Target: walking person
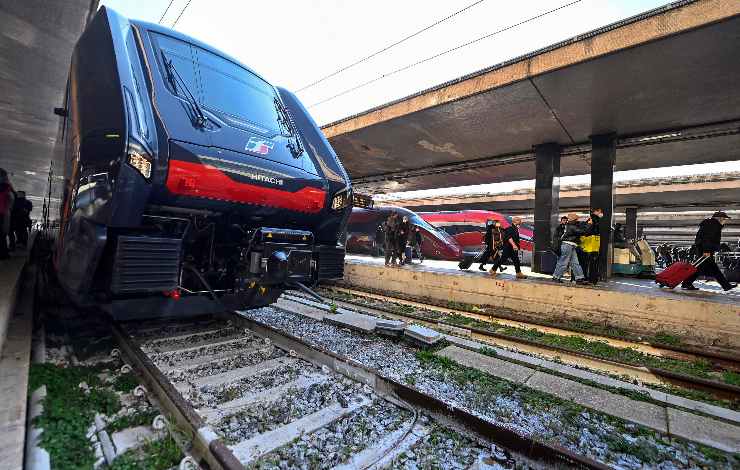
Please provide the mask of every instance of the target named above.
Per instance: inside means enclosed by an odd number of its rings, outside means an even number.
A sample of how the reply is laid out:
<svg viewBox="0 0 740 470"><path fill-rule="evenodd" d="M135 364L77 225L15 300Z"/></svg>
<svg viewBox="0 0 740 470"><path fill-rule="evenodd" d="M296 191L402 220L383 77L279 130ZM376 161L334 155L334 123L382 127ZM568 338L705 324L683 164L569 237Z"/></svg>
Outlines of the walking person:
<svg viewBox="0 0 740 470"><path fill-rule="evenodd" d="M481 256L478 270L485 271L485 265L490 259L494 264L500 255L499 250L500 252L503 242L503 232L500 221L486 220L486 231L484 237L485 248Z"/></svg>
<svg viewBox="0 0 740 470"><path fill-rule="evenodd" d="M418 226L414 226L412 234L413 244L413 250L417 255L419 259L420 263L423 263L424 257L422 251L423 236Z"/></svg>
<svg viewBox="0 0 740 470"><path fill-rule="evenodd" d="M392 211L383 224L384 240L385 266L396 265L396 239L398 220L398 214Z"/></svg>
<svg viewBox="0 0 740 470"><path fill-rule="evenodd" d="M31 226L31 220L30 215L34 205L27 199L24 191L18 191L11 211L11 237L14 238L16 244L26 248L27 246L29 233Z"/></svg>
<svg viewBox="0 0 740 470"><path fill-rule="evenodd" d="M526 279L526 276L521 271L519 258L520 240L518 228L522 222L521 217L513 217L511 225L503 231L503 244L501 256L494 262L490 272L493 277L497 277L497 269L508 260L514 265L517 279Z"/></svg>
<svg viewBox="0 0 740 470"><path fill-rule="evenodd" d="M411 225L407 216L404 216L398 226L397 231L396 247L399 260L399 264L403 265L410 262L405 252L408 244L411 233Z"/></svg>
<svg viewBox="0 0 740 470"><path fill-rule="evenodd" d="M580 223L578 215L570 212L567 216L568 220L561 238L561 252L553 274L553 281L562 283L564 274L568 269L572 270L575 281L579 284L586 284L587 282L584 278L583 271L578 260L576 250L581 236L587 234L590 230L588 226Z"/></svg>
<svg viewBox="0 0 740 470"><path fill-rule="evenodd" d="M568 220L567 216L561 216L559 225L556 227L552 242L552 251L559 257L561 253L561 243L562 237L566 227Z"/></svg>
<svg viewBox="0 0 740 470"><path fill-rule="evenodd" d="M9 180L7 171L0 167L0 259L10 259L8 247L8 237L10 234L11 213L14 201L14 192Z"/></svg>
<svg viewBox="0 0 740 470"><path fill-rule="evenodd" d="M728 291L738 286L736 283L730 283L726 278L716 263L714 254L720 250L722 228L730 218L725 212L717 211L712 217L701 222L695 240L695 250L706 258L697 266L697 272L682 283L682 288L686 290L699 290L693 284L700 274L714 277L723 289L723 290Z"/></svg>

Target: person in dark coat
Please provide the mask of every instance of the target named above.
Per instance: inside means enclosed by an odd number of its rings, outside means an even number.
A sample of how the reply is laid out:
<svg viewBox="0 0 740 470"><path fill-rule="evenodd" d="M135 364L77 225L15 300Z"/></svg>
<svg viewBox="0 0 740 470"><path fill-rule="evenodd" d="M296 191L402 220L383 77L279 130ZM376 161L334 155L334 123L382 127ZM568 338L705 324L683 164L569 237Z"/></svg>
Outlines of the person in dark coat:
<svg viewBox="0 0 740 470"><path fill-rule="evenodd" d="M560 256L561 252L561 243L563 235L565 231L566 225L568 221L568 216L564 216L560 218L560 224L556 227L552 242L552 249L554 253Z"/></svg>
<svg viewBox="0 0 740 470"><path fill-rule="evenodd" d="M567 217L568 221L563 232L561 239L561 252L553 274L553 280L560 283L563 283L563 276L567 270L571 269L573 277L578 284L586 284L583 272L578 259L576 250L578 246L581 236L589 234L591 227L578 221L578 214L573 213L569 213Z"/></svg>
<svg viewBox="0 0 740 470"><path fill-rule="evenodd" d="M11 214L11 236L14 240L15 244L19 245L25 248L27 246L29 233L31 226L31 220L30 216L33 206L31 202L27 199L24 191L17 191Z"/></svg>
<svg viewBox="0 0 740 470"><path fill-rule="evenodd" d="M396 241L398 224L399 222L397 213L391 211L391 213L383 224L383 231L385 235L384 240L385 262L385 266L396 265L397 263Z"/></svg>
<svg viewBox="0 0 740 470"><path fill-rule="evenodd" d="M485 271L485 264L491 259L493 259L494 264L499 256L499 251L501 250L503 242L503 230L500 221L487 220L486 225L486 231L484 237L485 248L481 256L480 261L479 270Z"/></svg>
<svg viewBox="0 0 740 470"><path fill-rule="evenodd" d="M695 251L703 256L707 258L698 266L697 273L685 280L682 284L682 288L686 290L699 290L693 284L700 274L714 277L720 285L726 291L735 288L738 284L728 282L724 275L718 266L713 254L719 251L721 243L721 234L723 226L730 218L725 212L719 211L714 213L712 217L701 222L695 240Z"/></svg>
<svg viewBox="0 0 740 470"><path fill-rule="evenodd" d="M397 228L396 249L400 264L405 264L411 261L405 257L405 249L408 244L411 233L411 225L407 216L403 216L403 217Z"/></svg>
<svg viewBox="0 0 740 470"><path fill-rule="evenodd" d="M502 255L494 262L490 271L493 278L498 274L497 269L509 259L514 264L517 279L524 279L527 277L521 271L519 259L520 241L518 228L522 221L521 217L513 217L511 225L503 232L503 240Z"/></svg>
<svg viewBox="0 0 740 470"><path fill-rule="evenodd" d="M413 250L417 255L419 259L420 263L423 263L424 257L422 251L423 236L418 226L414 226L412 232Z"/></svg>

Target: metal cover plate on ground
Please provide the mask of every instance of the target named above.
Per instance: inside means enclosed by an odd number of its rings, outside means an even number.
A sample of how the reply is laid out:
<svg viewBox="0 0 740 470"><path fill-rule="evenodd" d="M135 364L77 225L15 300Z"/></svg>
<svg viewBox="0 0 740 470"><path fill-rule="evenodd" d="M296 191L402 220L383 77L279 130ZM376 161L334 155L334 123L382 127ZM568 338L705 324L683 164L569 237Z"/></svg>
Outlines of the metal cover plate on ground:
<svg viewBox="0 0 740 470"><path fill-rule="evenodd" d="M356 313L343 313L325 317L324 320L328 323L343 327L349 328L354 330L368 333L374 331L376 327L377 318L372 316Z"/></svg>
<svg viewBox="0 0 740 470"><path fill-rule="evenodd" d="M434 344L441 340L443 337L440 333L436 331L422 326L416 325L411 325L404 330L404 335L408 337L421 342L428 345Z"/></svg>

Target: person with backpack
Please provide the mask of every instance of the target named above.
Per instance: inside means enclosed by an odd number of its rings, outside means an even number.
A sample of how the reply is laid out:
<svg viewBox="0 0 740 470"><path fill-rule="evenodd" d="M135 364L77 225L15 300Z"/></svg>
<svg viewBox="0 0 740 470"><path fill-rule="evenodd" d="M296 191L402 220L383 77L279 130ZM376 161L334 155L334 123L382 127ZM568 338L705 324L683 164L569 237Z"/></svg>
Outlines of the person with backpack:
<svg viewBox="0 0 740 470"><path fill-rule="evenodd" d="M589 233L591 229L587 225L580 223L578 215L574 213L567 214L568 221L561 237L561 252L554 271L552 279L556 282L563 283L563 276L568 269L572 270L575 281L579 284L586 284L587 282L584 277L583 271L578 260L576 251L580 240L580 237Z"/></svg>
<svg viewBox="0 0 740 470"><path fill-rule="evenodd" d="M714 254L719 251L721 243L721 236L722 228L730 218L724 211L717 211L709 218L701 222L695 238L694 244L696 253L700 253L705 259L697 265L697 272L683 281L681 287L686 290L699 290L693 284L700 274L714 277L723 289L723 290L728 291L738 286L736 283L731 283L727 280L715 261Z"/></svg>
<svg viewBox="0 0 740 470"><path fill-rule="evenodd" d="M503 243L503 232L500 221L486 220L486 231L484 237L485 248L480 258L479 270L485 271L485 265L491 258L495 264L499 256L499 252Z"/></svg>

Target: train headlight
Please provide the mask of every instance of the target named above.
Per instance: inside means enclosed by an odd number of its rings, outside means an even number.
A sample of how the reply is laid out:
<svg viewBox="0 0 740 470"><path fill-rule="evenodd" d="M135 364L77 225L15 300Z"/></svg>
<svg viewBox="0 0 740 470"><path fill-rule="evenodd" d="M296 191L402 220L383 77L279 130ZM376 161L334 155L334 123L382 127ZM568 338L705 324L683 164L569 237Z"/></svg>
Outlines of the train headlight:
<svg viewBox="0 0 740 470"><path fill-rule="evenodd" d="M134 168L142 174L145 178L149 179L151 176L151 162L147 158L136 152L129 152L128 163Z"/></svg>

